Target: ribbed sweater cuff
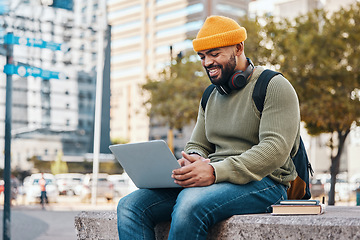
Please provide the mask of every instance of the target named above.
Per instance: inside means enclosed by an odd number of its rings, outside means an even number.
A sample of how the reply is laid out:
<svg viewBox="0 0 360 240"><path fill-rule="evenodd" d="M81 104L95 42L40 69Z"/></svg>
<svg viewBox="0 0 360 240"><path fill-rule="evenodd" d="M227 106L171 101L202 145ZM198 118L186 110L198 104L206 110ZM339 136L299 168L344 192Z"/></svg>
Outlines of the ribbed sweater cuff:
<svg viewBox="0 0 360 240"><path fill-rule="evenodd" d="M218 161L220 162L213 162L209 164L212 165L215 171L215 175L216 179L215 178L215 183L227 181L230 179L228 179L229 173L229 167L227 166L227 162L223 161Z"/></svg>

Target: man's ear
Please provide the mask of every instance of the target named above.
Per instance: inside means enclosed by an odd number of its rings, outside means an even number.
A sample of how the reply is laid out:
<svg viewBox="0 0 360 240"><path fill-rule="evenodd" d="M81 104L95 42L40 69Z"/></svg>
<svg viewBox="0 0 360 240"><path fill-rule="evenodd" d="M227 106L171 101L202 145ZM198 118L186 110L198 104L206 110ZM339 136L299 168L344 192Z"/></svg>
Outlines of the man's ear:
<svg viewBox="0 0 360 240"><path fill-rule="evenodd" d="M242 43L236 44L236 55L239 56L242 54L243 54L244 50L244 42L240 42Z"/></svg>

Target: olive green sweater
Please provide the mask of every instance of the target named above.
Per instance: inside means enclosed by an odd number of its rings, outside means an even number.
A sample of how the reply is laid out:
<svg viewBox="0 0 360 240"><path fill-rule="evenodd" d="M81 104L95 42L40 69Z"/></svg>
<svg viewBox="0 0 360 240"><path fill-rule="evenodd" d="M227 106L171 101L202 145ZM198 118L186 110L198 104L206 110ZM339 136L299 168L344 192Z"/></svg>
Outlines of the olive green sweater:
<svg viewBox="0 0 360 240"><path fill-rule="evenodd" d="M298 146L299 139L300 125L300 115L298 98L291 84L281 75L275 76L268 85L263 111L261 117L252 99L252 93L256 82L263 69L257 66L247 85L241 90L232 91L230 95L221 95L216 89L210 94L205 111L200 105L196 124L191 137L185 148L185 152L190 153L195 152L211 160L211 164L215 170L216 182L228 181L237 184L245 184L251 181L256 181L268 176L274 180L288 186L290 181L294 180L297 175L294 165L289 155L297 151L294 146Z"/></svg>

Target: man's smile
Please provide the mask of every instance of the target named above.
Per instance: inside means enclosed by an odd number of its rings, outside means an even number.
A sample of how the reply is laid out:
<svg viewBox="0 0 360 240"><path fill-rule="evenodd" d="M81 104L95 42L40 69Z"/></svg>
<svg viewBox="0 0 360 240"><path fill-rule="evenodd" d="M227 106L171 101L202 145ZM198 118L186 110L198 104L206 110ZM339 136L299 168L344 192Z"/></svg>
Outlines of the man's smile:
<svg viewBox="0 0 360 240"><path fill-rule="evenodd" d="M219 66L215 66L213 67L207 68L208 73L211 78L213 78L219 75L220 75L221 71L221 68Z"/></svg>

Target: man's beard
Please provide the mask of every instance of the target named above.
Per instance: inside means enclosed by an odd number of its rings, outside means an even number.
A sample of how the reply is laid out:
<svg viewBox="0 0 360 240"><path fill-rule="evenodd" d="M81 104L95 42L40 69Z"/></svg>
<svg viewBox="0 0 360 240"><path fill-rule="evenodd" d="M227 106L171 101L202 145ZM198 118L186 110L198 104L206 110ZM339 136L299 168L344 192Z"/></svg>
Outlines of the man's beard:
<svg viewBox="0 0 360 240"><path fill-rule="evenodd" d="M209 78L212 83L216 85L223 85L227 84L228 81L235 71L236 65L236 59L234 54L233 54L226 65L211 65L205 68ZM215 78L210 77L209 70L207 70L213 67L217 67L220 68L220 76L221 77L217 78L218 76Z"/></svg>

